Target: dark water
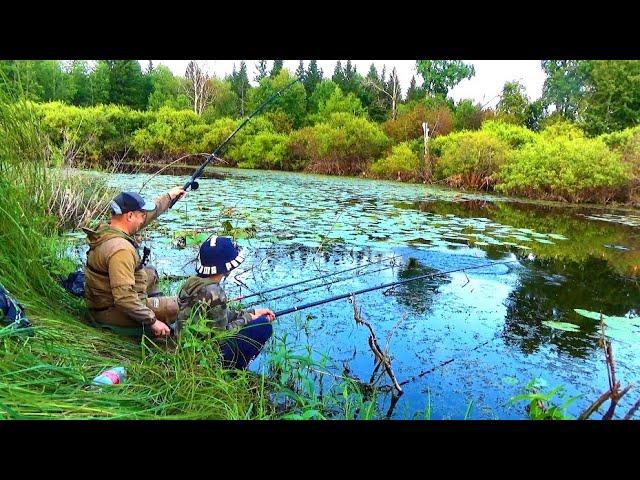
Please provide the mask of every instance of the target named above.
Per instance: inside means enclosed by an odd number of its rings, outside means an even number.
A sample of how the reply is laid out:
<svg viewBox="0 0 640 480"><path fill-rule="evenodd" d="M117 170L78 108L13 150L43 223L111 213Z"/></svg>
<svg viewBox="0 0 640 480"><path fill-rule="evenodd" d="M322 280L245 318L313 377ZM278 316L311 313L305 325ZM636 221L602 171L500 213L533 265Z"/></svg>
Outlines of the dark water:
<svg viewBox="0 0 640 480"><path fill-rule="evenodd" d="M224 285L232 297L364 264L360 270L324 280L350 279L298 294L306 285L275 292L266 297L290 296L261 304L278 310L351 291L432 272L475 267L357 296L363 317L370 322L383 348L391 331L389 346L394 372L406 391L394 408L392 418L420 418L429 402L433 419L462 419L470 406L469 419L526 419L524 404L506 405L531 379L540 378L547 389L564 384L566 396L581 396L568 410L576 416L608 388L607 371L599 344L597 322L574 313L576 308L631 318L623 331L611 331L618 378L623 386L638 379L640 326L634 318L640 303L640 291L636 278L640 255L640 214L589 208L564 208L512 202L499 197L457 193L418 185L276 172L217 169L228 176L223 180L201 179L200 187L144 233L154 252L151 260L163 274L190 275L200 239L193 232L234 232L248 259ZM367 341L370 331L354 322L352 304L346 299L278 318L275 335L297 352L312 351L316 359L326 358L326 370L341 375L347 368L350 374L368 381L375 363ZM157 176L142 193L151 197L187 180L183 177ZM113 186L136 191L149 175L112 175ZM632 390L620 403L617 412L622 417L639 396ZM570 323L578 327L577 331L562 331L542 323L549 321ZM188 247L181 250L170 246L173 237L187 235ZM266 354L253 363L252 370L261 371ZM390 406L389 394L379 400L383 412ZM366 267L367 263L384 259L388 261ZM381 270L393 260L397 266ZM387 377L378 384L390 384ZM180 283L169 286L174 292Z"/></svg>

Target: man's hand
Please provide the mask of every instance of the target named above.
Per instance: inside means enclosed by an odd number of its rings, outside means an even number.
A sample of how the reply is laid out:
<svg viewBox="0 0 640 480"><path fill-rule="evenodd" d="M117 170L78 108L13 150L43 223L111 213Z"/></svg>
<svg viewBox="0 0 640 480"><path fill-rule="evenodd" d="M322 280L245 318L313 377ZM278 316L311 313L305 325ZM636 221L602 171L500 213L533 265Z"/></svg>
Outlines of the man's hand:
<svg viewBox="0 0 640 480"><path fill-rule="evenodd" d="M271 310L267 308L256 308L253 317L254 320L259 317L262 316L266 316L269 321L269 322L273 322L276 318L274 312Z"/></svg>
<svg viewBox="0 0 640 480"><path fill-rule="evenodd" d="M187 192L181 186L178 186L174 187L168 192L170 197L172 201L176 201L179 200L187 194Z"/></svg>
<svg viewBox="0 0 640 480"><path fill-rule="evenodd" d="M157 319L154 323L149 326L150 329L153 333L155 337L165 337L170 335L170 328L164 323Z"/></svg>

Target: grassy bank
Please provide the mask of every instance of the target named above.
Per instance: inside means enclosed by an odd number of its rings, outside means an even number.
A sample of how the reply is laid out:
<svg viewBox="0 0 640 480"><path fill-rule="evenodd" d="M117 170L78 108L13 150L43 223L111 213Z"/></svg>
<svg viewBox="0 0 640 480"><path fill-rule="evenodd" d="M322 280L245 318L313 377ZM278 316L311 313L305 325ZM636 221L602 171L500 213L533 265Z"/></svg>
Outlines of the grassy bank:
<svg viewBox="0 0 640 480"><path fill-rule="evenodd" d="M0 331L3 353L0 363L0 418L267 418L273 413L264 396L264 382L248 374L232 374L219 367L214 343L185 346L157 345L147 341L142 344L113 334L100 332L82 322L84 304L66 292L57 282L59 277L72 271L75 265L61 253L65 246L58 234L65 228L80 226L102 210L111 192L93 179L74 176L72 181L64 174L61 150L48 142L32 106L23 102L9 102L0 100L0 281L24 306L33 328L17 330L3 325ZM97 388L90 386L91 380L102 370L116 365L124 365L129 377L122 386Z"/></svg>

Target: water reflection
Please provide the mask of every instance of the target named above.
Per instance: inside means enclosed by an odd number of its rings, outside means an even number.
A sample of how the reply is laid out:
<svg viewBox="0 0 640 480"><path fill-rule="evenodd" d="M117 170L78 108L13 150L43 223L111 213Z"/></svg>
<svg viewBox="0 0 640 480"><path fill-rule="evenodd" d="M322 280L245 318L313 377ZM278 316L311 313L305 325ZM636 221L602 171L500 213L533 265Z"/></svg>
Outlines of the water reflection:
<svg viewBox="0 0 640 480"><path fill-rule="evenodd" d="M609 263L601 259L592 257L581 263L559 260L536 260L530 263L528 269L522 273L517 286L509 296L504 328L502 334L506 344L520 348L526 355L538 351L542 345L551 344L556 346L559 351L575 357L585 357L598 347L597 323L587 320L575 313L573 309L583 309L591 311L602 311L608 315L623 316L640 304L640 290L636 282L621 277L614 272ZM581 327L580 332L557 331L545 326L541 322L548 320L560 322L573 322Z"/></svg>

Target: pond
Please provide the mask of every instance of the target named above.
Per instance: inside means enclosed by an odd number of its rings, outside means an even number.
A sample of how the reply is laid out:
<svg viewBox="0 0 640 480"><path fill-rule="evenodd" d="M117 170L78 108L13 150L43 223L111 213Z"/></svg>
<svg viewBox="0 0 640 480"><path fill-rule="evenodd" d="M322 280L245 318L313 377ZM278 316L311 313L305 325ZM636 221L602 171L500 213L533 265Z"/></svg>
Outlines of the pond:
<svg viewBox="0 0 640 480"><path fill-rule="evenodd" d="M215 168L225 179L200 179L200 186L143 233L146 244L152 247L151 262L163 276L191 276L199 242L210 233L234 233L245 252L246 261L224 282L229 298L359 266L358 270L266 294L260 304L279 312L292 306L428 273L455 271L356 296L363 318L370 323L382 347L388 344L393 369L405 392L389 413L393 419L419 418L428 407L432 419L527 419L523 403L509 406L508 401L536 377L548 390L562 384L565 396L580 396L567 410L575 417L609 387L597 322L574 312L576 308L623 318L624 328L606 329L612 340L618 378L624 386L638 379L640 356L640 326L636 314L640 301L636 270L640 262L640 213L584 206L570 207L517 201L492 195L462 193L423 185L279 172ZM290 349L326 359L325 370L334 375L348 374L368 382L375 365L366 327L355 323L352 303L346 298L278 318L272 343L285 342ZM141 193L150 199L187 180L181 176L156 176ZM118 189L138 191L149 174L111 174L108 182ZM616 413L622 417L639 397L634 389L622 399ZM390 392L378 398L380 409L385 412L392 404ZM269 352L254 361L250 369L261 372ZM178 236L187 236L187 248L173 246ZM78 245L77 254L84 259L86 247ZM391 385L388 377L380 378L378 385ZM174 294L180 281L167 286ZM323 283L323 287L298 292Z"/></svg>

